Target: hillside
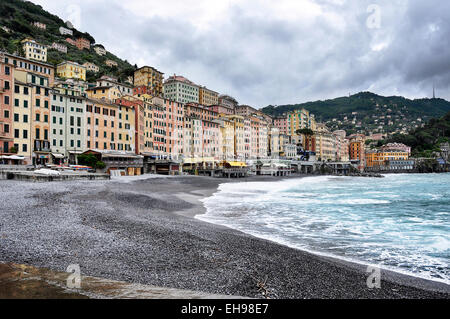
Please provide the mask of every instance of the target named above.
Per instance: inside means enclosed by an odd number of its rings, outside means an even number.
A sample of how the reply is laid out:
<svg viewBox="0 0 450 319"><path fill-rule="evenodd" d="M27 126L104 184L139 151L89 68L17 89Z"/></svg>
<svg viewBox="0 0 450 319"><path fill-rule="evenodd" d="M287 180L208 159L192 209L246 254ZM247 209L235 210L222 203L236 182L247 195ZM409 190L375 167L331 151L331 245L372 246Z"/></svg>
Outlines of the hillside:
<svg viewBox="0 0 450 319"><path fill-rule="evenodd" d="M350 133L354 133L358 132L367 134L379 132L388 133L401 132L406 133L413 129L420 126L424 123L432 118L440 117L450 111L450 102L442 99L418 99L412 100L402 97L395 96L387 97L382 96L369 92L363 92L347 97L341 97L323 101L309 102L300 104L264 107L261 111L272 116L278 116L297 109L305 108L315 115L318 121L323 121L332 129L344 129Z"/></svg>
<svg viewBox="0 0 450 319"><path fill-rule="evenodd" d="M432 119L422 127L414 130L405 135L406 134L396 134L381 143L381 144L394 142L403 143L412 147L412 152L413 156L422 157L431 157L433 152L439 152L441 143L450 142L450 111L446 115L438 119Z"/></svg>
<svg viewBox="0 0 450 319"><path fill-rule="evenodd" d="M10 33L0 28L0 50L6 51L10 53L21 53L22 49L20 43L20 41L27 37L33 38L42 44L51 46L53 42L60 43L66 45L68 49L67 54L51 49L48 50L48 63L57 64L65 60L74 61L81 64L87 62L91 62L97 65L101 69L97 74L87 73L88 81L92 82L97 78L104 74L118 77L121 82L125 81L128 76L133 74L135 67L131 65L128 61L123 60L109 52L104 56L97 55L93 49L80 51L75 47L66 42L67 35L63 36L59 34L59 27L67 27L64 21L57 16L46 11L40 6L27 1L15 0L2 0L0 3L0 27L6 27L10 29ZM88 33L84 33L72 28L74 35L70 38L75 39L79 37L83 37L95 44L95 39ZM46 24L46 31L30 25L34 22L40 22ZM113 60L118 63L118 67L109 67L104 64L107 59Z"/></svg>

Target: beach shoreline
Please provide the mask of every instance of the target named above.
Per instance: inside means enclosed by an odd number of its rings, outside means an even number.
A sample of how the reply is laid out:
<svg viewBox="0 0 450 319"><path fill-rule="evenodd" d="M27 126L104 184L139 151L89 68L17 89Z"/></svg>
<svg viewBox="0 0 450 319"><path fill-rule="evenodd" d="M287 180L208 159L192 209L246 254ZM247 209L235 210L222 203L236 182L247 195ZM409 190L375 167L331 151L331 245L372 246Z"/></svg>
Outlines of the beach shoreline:
<svg viewBox="0 0 450 319"><path fill-rule="evenodd" d="M9 181L0 181L0 193L5 206L1 211L0 238L0 260L31 265L62 271L70 264L79 264L84 275L93 276L128 282L221 294L260 298L264 297L258 289L258 282L266 280L270 298L450 298L450 288L446 284L383 270L381 289L368 289L366 283L367 277L366 266L334 258L317 255L262 239L222 226L198 220L195 216L206 211L201 200L215 193L221 183L264 181L276 181L286 178L255 177L239 180L218 179L192 176L174 177L158 177L127 179L126 182L115 180L103 182L80 182L37 184ZM305 176L292 176L299 179Z"/></svg>

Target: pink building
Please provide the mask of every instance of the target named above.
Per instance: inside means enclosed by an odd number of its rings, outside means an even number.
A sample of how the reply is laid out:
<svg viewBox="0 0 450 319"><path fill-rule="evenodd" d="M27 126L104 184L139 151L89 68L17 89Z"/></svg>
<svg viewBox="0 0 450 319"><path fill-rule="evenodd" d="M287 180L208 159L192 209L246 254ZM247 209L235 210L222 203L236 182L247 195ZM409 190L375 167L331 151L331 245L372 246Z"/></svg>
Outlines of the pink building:
<svg viewBox="0 0 450 319"><path fill-rule="evenodd" d="M232 115L234 114L234 109L224 105L210 105L212 106L207 106L207 108L219 114Z"/></svg>
<svg viewBox="0 0 450 319"><path fill-rule="evenodd" d="M12 64L6 63L4 57L0 55L0 154L6 154L10 153L10 149L14 146L13 143L14 133L13 135L12 123L13 115L12 108L13 102L12 98L13 92L13 71L14 69Z"/></svg>
<svg viewBox="0 0 450 319"><path fill-rule="evenodd" d="M282 134L287 134L287 120L286 116L280 116L282 117L277 117L273 119L274 126L278 128L281 135Z"/></svg>
<svg viewBox="0 0 450 319"><path fill-rule="evenodd" d="M406 152L409 154L411 154L411 147L401 143L390 143L385 145L380 148L383 151L399 151Z"/></svg>

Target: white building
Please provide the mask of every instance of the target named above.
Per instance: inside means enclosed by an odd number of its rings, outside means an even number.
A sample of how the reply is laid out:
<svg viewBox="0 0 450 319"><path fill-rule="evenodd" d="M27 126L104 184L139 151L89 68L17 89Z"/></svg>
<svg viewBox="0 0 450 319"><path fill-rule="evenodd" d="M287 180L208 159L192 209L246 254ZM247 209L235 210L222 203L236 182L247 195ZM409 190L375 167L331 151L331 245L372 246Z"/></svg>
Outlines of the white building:
<svg viewBox="0 0 450 319"><path fill-rule="evenodd" d="M119 83L117 79L116 78L104 75L99 79L97 79L96 84L97 87L117 87L122 95L133 95L133 86L122 83Z"/></svg>
<svg viewBox="0 0 450 319"><path fill-rule="evenodd" d="M100 46L98 46L98 45L94 47L94 51L99 55L101 56L106 55L107 52L106 51L104 47Z"/></svg>
<svg viewBox="0 0 450 319"><path fill-rule="evenodd" d="M53 42L52 46L49 48L54 49L58 51L63 53L67 53L67 46L59 43Z"/></svg>
<svg viewBox="0 0 450 319"><path fill-rule="evenodd" d="M50 138L52 154L54 158L54 162L58 162L58 159L64 159L65 163L69 158L71 163L75 163L75 157L86 150L86 125L85 121L86 98L82 96L80 91L75 88L61 85L53 89L51 105L51 123Z"/></svg>
<svg viewBox="0 0 450 319"><path fill-rule="evenodd" d="M61 27L59 29L59 33L62 35L68 35L73 36L73 31L67 28Z"/></svg>
<svg viewBox="0 0 450 319"><path fill-rule="evenodd" d="M25 58L39 61L44 62L48 61L47 60L47 47L43 45L36 42L35 40L27 38L21 41L23 45L23 49L25 56Z"/></svg>
<svg viewBox="0 0 450 319"><path fill-rule="evenodd" d="M190 81L182 76L173 75L167 79L164 83L163 87L164 97L170 100L182 103L187 103L191 102L195 103L199 103L199 86Z"/></svg>
<svg viewBox="0 0 450 319"><path fill-rule="evenodd" d="M87 68L86 69L86 70L92 72L96 73L99 72L99 67L96 65L90 62L87 62L82 65Z"/></svg>

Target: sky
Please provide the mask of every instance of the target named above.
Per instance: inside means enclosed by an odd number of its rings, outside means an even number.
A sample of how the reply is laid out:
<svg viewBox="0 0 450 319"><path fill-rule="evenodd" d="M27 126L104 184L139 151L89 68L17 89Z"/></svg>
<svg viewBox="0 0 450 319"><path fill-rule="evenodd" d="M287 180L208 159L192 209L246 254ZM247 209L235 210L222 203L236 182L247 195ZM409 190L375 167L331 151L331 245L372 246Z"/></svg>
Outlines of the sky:
<svg viewBox="0 0 450 319"><path fill-rule="evenodd" d="M89 33L110 52L139 66L150 65L165 73L165 78L173 74L182 75L197 84L236 98L240 104L247 104L258 108L270 105L294 104L343 96L367 90L382 95L400 95L410 98L432 97L434 84L437 96L450 100L450 1L432 0L250 0L80 0L31 0L66 21L70 20L80 31Z"/></svg>

